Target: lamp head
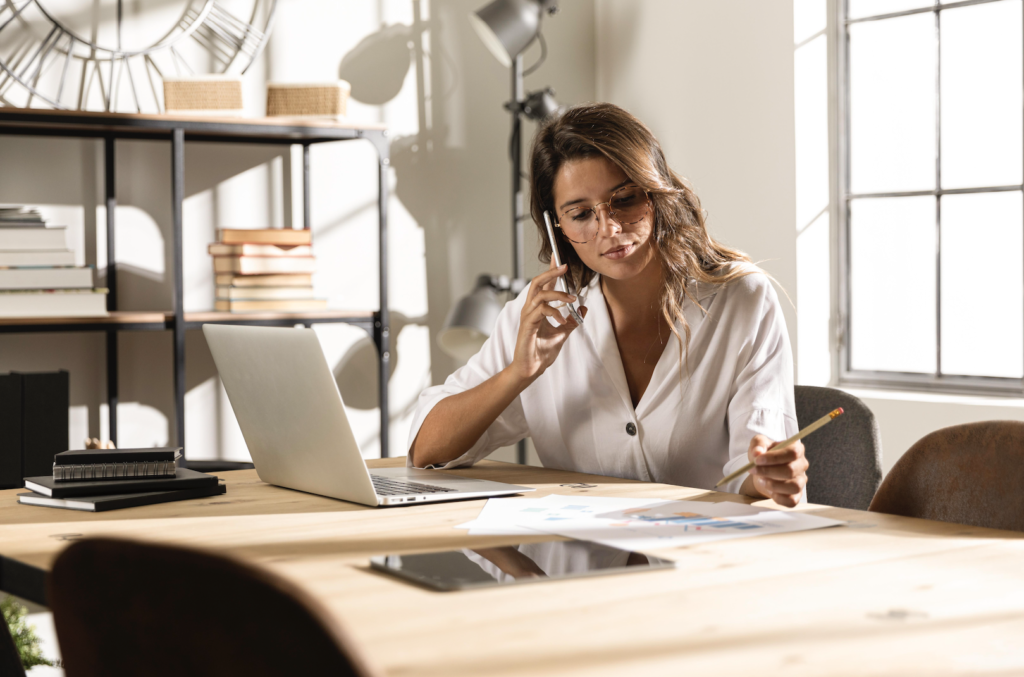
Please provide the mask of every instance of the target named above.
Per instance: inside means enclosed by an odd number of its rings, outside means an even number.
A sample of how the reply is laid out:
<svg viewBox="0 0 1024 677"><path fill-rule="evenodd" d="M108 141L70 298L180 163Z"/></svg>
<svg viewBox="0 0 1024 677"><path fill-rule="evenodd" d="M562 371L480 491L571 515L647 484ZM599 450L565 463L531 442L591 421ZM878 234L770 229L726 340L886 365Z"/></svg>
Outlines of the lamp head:
<svg viewBox="0 0 1024 677"><path fill-rule="evenodd" d="M473 292L459 300L450 312L437 338L438 346L448 355L464 363L477 353L492 331L503 305L497 294L498 282L489 275L480 275Z"/></svg>
<svg viewBox="0 0 1024 677"><path fill-rule="evenodd" d="M535 39L539 31L542 12L546 11L550 14L557 12L557 0L495 0L468 16L478 35L498 61L507 67L511 67L514 58L524 51L529 44Z"/></svg>
<svg viewBox="0 0 1024 677"><path fill-rule="evenodd" d="M554 91L549 87L544 89L529 93L521 106L522 113L532 120L540 121L558 113L561 108L554 96Z"/></svg>

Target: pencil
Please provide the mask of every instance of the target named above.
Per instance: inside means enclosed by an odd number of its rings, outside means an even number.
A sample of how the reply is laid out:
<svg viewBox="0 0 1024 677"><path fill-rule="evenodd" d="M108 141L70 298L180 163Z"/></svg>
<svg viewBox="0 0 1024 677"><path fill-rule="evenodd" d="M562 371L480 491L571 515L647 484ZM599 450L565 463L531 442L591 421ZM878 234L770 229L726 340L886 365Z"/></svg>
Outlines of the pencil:
<svg viewBox="0 0 1024 677"><path fill-rule="evenodd" d="M845 412L842 408L838 408L809 425L790 438L780 443L775 444L772 448L777 447L784 448L814 432L828 423L840 415ZM725 477L714 486L716 488L747 472L756 465L752 461Z"/></svg>

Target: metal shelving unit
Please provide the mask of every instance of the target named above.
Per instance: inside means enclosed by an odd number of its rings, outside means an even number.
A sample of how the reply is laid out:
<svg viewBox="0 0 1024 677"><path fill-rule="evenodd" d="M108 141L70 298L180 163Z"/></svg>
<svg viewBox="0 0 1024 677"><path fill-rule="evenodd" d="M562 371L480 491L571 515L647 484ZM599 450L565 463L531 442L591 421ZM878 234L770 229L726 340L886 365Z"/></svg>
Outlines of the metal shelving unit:
<svg viewBox="0 0 1024 677"><path fill-rule="evenodd" d="M345 323L365 329L372 337L378 349L381 456L388 456L388 377L390 357L389 315L387 305L387 173L389 166L389 134L383 125L280 119L233 119L102 113L0 107L0 135L100 138L104 139L108 306L109 317L81 318L0 318L0 333L74 332L95 331L106 333L107 387L110 439L117 442L118 364L118 333L130 331L170 331L173 335L173 358L175 401L175 429L177 445L184 447L185 351L185 331L198 329L205 323L286 327L298 324ZM360 139L372 142L378 154L379 276L379 309L364 311L328 311L309 313L267 313L235 314L219 312L185 313L183 307L182 204L184 197L184 148L186 142L293 145L300 144L303 149L303 228L310 229L310 148L312 144ZM170 311L140 312L118 311L115 231L116 191L115 143L119 139L167 140L171 145L172 254L173 258L173 307Z"/></svg>

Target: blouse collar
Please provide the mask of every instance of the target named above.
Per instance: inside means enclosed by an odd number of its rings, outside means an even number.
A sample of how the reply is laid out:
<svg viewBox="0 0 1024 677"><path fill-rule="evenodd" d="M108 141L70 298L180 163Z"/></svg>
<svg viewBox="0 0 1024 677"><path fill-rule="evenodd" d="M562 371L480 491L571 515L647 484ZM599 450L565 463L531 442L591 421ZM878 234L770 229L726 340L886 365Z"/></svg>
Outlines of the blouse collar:
<svg viewBox="0 0 1024 677"><path fill-rule="evenodd" d="M586 306L588 311L582 329L598 356L602 365L629 412L634 410L609 311L600 285L600 275L594 275L589 285L579 293L580 303ZM667 370L676 368L674 356L669 367L665 363L667 353L677 354L677 345L670 339L660 356L649 384L635 411L639 417L646 408L645 404L655 397L663 382L669 380ZM701 322L720 286L691 280L689 290L705 310L694 309L688 302L686 316L692 333ZM682 325L677 320L676 327L681 336L685 334Z"/></svg>

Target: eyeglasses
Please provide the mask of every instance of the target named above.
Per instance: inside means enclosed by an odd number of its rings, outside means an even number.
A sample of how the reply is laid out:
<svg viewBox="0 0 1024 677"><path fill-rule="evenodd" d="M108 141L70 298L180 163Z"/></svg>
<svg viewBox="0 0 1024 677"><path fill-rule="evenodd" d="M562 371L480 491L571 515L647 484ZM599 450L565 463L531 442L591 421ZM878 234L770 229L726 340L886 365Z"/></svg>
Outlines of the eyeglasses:
<svg viewBox="0 0 1024 677"><path fill-rule="evenodd" d="M648 194L636 185L626 185L613 192L607 202L599 203L587 208L575 207L567 210L558 217L557 225L571 242L578 244L584 244L596 238L599 224L597 209L603 205L608 208L608 217L623 227L642 221L650 211L650 200Z"/></svg>

